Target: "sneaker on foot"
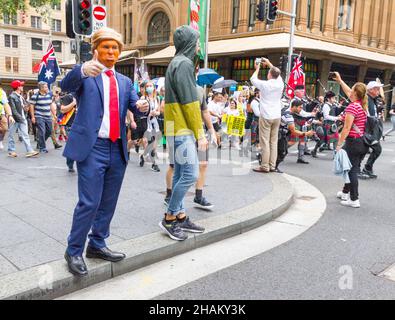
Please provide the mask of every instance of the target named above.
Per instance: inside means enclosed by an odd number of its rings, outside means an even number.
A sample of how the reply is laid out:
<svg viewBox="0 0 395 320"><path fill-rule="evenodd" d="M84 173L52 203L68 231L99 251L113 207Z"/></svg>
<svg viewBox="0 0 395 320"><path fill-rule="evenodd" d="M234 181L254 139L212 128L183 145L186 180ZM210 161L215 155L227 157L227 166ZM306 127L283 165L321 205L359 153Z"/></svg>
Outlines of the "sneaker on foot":
<svg viewBox="0 0 395 320"><path fill-rule="evenodd" d="M140 167L143 167L145 162L144 157L142 154L140 157L140 164L139 162Z"/></svg>
<svg viewBox="0 0 395 320"><path fill-rule="evenodd" d="M33 157L39 155L39 152L37 151L33 151L26 153L25 157L28 158Z"/></svg>
<svg viewBox="0 0 395 320"><path fill-rule="evenodd" d="M342 199L340 200L345 201L349 200L350 195L348 194L350 193L343 193L343 191L339 191L337 194L337 198Z"/></svg>
<svg viewBox="0 0 395 320"><path fill-rule="evenodd" d="M2 141L0 141L0 151L4 150L4 146Z"/></svg>
<svg viewBox="0 0 395 320"><path fill-rule="evenodd" d="M41 148L40 153L48 153L48 150L46 149L42 149Z"/></svg>
<svg viewBox="0 0 395 320"><path fill-rule="evenodd" d="M366 175L371 179L377 179L378 176L373 173L373 171L367 170L366 168L362 170L362 174Z"/></svg>
<svg viewBox="0 0 395 320"><path fill-rule="evenodd" d="M168 234L171 239L178 241L183 241L187 239L188 235L181 229L179 224L177 220L171 221L173 222L168 222L164 219L160 222L159 223L159 227Z"/></svg>
<svg viewBox="0 0 395 320"><path fill-rule="evenodd" d="M159 165L153 164L151 168L152 171L156 172L160 172L160 170L158 166Z"/></svg>
<svg viewBox="0 0 395 320"><path fill-rule="evenodd" d="M75 169L71 167L72 168L68 168L68 172L71 173L75 173Z"/></svg>
<svg viewBox="0 0 395 320"><path fill-rule="evenodd" d="M349 199L345 201L341 201L341 205L354 208L360 208L360 203L359 199L354 201L353 201L350 199Z"/></svg>
<svg viewBox="0 0 395 320"><path fill-rule="evenodd" d="M172 197L166 197L164 200L164 204L167 206L169 206L170 198Z"/></svg>
<svg viewBox="0 0 395 320"><path fill-rule="evenodd" d="M59 149L63 147L63 146L57 143L57 144L54 145L55 150L56 149Z"/></svg>
<svg viewBox="0 0 395 320"><path fill-rule="evenodd" d="M200 198L195 197L194 199L194 203L199 207L203 209L205 209L209 210L213 209L214 205L207 201L207 199L203 197L199 199Z"/></svg>
<svg viewBox="0 0 395 320"><path fill-rule="evenodd" d="M310 163L302 159L298 159L297 162L299 164L308 164Z"/></svg>
<svg viewBox="0 0 395 320"><path fill-rule="evenodd" d="M178 221L179 226L183 232L184 231L194 233L203 233L205 230L205 228L199 226L190 221L189 217L186 217L184 221L182 222Z"/></svg>

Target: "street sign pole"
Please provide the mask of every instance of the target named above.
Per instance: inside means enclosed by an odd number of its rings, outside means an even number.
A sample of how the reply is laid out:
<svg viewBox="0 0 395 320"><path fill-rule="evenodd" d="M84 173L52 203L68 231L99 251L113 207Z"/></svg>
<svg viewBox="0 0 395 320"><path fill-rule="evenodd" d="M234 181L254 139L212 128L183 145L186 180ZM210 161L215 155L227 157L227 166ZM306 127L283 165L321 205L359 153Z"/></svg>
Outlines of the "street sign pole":
<svg viewBox="0 0 395 320"><path fill-rule="evenodd" d="M287 84L291 72L292 64L292 58L294 47L294 37L295 33L296 17L297 0L293 0L292 5L291 21L290 32L290 40L288 56L287 73Z"/></svg>

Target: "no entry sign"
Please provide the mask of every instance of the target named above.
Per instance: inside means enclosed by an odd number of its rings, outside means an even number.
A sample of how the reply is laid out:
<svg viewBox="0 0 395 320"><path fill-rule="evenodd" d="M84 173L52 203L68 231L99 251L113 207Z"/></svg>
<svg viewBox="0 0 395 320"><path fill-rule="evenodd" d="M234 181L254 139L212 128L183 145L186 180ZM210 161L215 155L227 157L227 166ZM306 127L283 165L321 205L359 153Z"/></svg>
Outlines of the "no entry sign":
<svg viewBox="0 0 395 320"><path fill-rule="evenodd" d="M96 20L101 21L105 19L106 17L106 11L105 7L101 6L95 6L93 10L93 15Z"/></svg>
<svg viewBox="0 0 395 320"><path fill-rule="evenodd" d="M106 21L107 21L106 17L107 17L106 7L105 6L95 5L97 6L93 6L92 15L93 13L93 33L103 27L106 27L107 25Z"/></svg>

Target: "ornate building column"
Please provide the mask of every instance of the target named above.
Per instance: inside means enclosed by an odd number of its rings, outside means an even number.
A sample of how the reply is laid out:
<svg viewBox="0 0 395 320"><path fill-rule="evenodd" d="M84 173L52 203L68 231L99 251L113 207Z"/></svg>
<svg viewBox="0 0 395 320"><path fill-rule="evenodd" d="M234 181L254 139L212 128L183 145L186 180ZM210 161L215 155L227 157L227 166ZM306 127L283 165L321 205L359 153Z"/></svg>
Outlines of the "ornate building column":
<svg viewBox="0 0 395 320"><path fill-rule="evenodd" d="M320 61L318 66L319 76L320 81L325 88L328 88L328 76L332 66L333 60L329 60L325 59ZM317 84L319 89L319 95L324 95L324 89L320 86L322 85Z"/></svg>
<svg viewBox="0 0 395 320"><path fill-rule="evenodd" d="M312 15L311 32L315 34L318 34L322 31L320 30L321 24L321 0L311 0L312 2ZM325 5L325 3L322 4Z"/></svg>
<svg viewBox="0 0 395 320"><path fill-rule="evenodd" d="M324 29L323 33L325 37L333 38L334 36L334 31L336 24L336 8L338 4L338 1L330 0L326 0L325 2L324 9L325 7L324 14Z"/></svg>
<svg viewBox="0 0 395 320"><path fill-rule="evenodd" d="M368 46L369 42L369 31L371 27L370 22L371 12L372 0L364 0L363 3L364 4L363 11L363 15L360 17L361 21L362 28L360 38L360 44L364 46Z"/></svg>
<svg viewBox="0 0 395 320"><path fill-rule="evenodd" d="M395 51L395 31L394 33L395 27L395 1L393 0L388 0L390 3L390 7L389 14L390 16L388 20L389 27L388 25L389 30L387 44L386 49L389 51Z"/></svg>
<svg viewBox="0 0 395 320"><path fill-rule="evenodd" d="M373 0L373 3L371 15L371 21L377 22L369 25L370 30L371 30L369 42L369 46L376 48L377 48L379 39L379 33L380 31L379 26L381 22L380 21L380 17L382 13L382 0Z"/></svg>
<svg viewBox="0 0 395 320"><path fill-rule="evenodd" d="M365 82L365 78L367 73L368 67L367 65L360 65L358 69L357 81L359 82L363 82L363 83Z"/></svg>
<svg viewBox="0 0 395 320"><path fill-rule="evenodd" d="M308 1L306 0L299 0L298 3L299 3L297 12L298 12L297 26L297 30L300 31L306 32L307 28L307 15Z"/></svg>
<svg viewBox="0 0 395 320"><path fill-rule="evenodd" d="M384 85L390 84L391 79L393 74L393 70L391 69L387 69L384 71L384 75L383 80ZM388 103L390 100L392 93L393 92L387 92L385 95L385 101ZM394 104L394 101L393 102Z"/></svg>

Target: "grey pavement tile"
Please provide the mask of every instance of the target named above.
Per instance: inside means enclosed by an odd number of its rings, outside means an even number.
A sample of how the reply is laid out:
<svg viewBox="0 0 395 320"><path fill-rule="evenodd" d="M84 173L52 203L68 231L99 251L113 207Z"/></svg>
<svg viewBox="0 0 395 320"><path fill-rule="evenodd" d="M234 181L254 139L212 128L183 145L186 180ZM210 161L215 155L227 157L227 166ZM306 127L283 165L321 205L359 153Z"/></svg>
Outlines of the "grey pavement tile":
<svg viewBox="0 0 395 320"><path fill-rule="evenodd" d="M0 277L5 275L8 274L18 271L18 269L13 265L5 258L1 255L0 256Z"/></svg>
<svg viewBox="0 0 395 320"><path fill-rule="evenodd" d="M56 210L57 211L54 207L50 206L44 202L34 199L33 200L32 198L27 201L22 202L18 202L8 205L3 208L15 215L23 218L27 216L31 216L35 214L36 213L45 213L50 214L57 213ZM63 212L59 210L58 212L59 213Z"/></svg>
<svg viewBox="0 0 395 320"><path fill-rule="evenodd" d="M47 236L41 232L37 229L24 222L20 219L16 217L11 214L1 210L0 213L0 247L8 247L22 243L28 241L32 241L45 238Z"/></svg>
<svg viewBox="0 0 395 320"><path fill-rule="evenodd" d="M57 241L47 238L43 239L25 242L15 246L6 247L0 248L0 253L20 269L24 269L28 268L52 261L60 259L63 255L65 251L65 246L61 245Z"/></svg>
<svg viewBox="0 0 395 320"><path fill-rule="evenodd" d="M72 217L66 214L53 211L33 211L20 217L27 223L48 236L53 239L63 242L67 237L70 231L72 222Z"/></svg>

